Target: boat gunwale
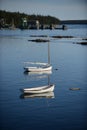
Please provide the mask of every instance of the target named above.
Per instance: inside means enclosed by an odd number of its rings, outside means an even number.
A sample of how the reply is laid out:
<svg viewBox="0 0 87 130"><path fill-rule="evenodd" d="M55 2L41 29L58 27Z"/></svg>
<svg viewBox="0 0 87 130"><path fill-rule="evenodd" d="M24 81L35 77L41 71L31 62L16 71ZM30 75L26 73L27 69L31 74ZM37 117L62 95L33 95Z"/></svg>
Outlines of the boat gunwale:
<svg viewBox="0 0 87 130"><path fill-rule="evenodd" d="M22 89L20 90L24 93L41 93L53 91L55 86L54 84L51 84L47 86L38 87L28 88ZM52 89L52 90L51 91L51 89Z"/></svg>

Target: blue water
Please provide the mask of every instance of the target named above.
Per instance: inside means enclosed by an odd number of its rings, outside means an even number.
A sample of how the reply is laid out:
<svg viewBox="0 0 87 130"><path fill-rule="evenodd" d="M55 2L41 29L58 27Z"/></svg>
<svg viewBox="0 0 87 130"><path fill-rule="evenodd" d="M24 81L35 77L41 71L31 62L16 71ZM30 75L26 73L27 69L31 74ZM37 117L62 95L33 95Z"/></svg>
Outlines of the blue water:
<svg viewBox="0 0 87 130"><path fill-rule="evenodd" d="M87 122L86 124L87 118L87 45L72 44L83 41L82 38L87 38L87 25L69 25L67 30L9 30L0 30L0 129L3 130L35 130L35 129L39 130L43 129L46 130L50 129L51 130L87 130ZM24 66L23 62L32 61L47 62L47 43L34 43L27 40L36 39L36 37L30 37L30 35L45 35L54 36L58 35L67 36L74 36L74 38L69 38L55 39L50 36L50 48L51 62L53 69L51 74L41 74L24 73ZM20 91L21 88L46 85L48 84L48 76L50 76L50 83L55 83L55 88L53 94L52 92L50 97L49 93L43 97L44 96L29 98L31 97L23 95ZM70 90L70 88L80 88L80 90L74 91Z"/></svg>

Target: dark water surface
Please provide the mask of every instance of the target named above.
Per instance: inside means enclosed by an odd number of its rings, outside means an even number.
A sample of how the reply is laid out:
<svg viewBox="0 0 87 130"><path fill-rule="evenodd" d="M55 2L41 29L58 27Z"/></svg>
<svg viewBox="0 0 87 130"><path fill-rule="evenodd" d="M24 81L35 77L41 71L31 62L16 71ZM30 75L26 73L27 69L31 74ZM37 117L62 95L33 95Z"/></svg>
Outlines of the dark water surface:
<svg viewBox="0 0 87 130"><path fill-rule="evenodd" d="M69 29L67 30L22 30L24 31L18 30L0 30L0 130L36 130L34 129L41 130L41 129L48 130L86 130L87 128L87 70L87 45L72 44L83 41L82 38L87 38L87 25L69 25ZM46 74L38 73L40 74L24 73L24 66L23 62L32 61L47 62L47 43L34 43L27 40L36 39L36 37L30 37L30 35L46 35L53 36L57 35L66 36L74 36L74 38L66 38L58 39L50 38L50 44L51 62L53 69L51 74ZM49 93L44 95L36 95L33 98L22 94L20 91L20 88L47 85L48 81L48 76L50 76L50 83L55 83L55 89L53 93ZM74 90L70 90L70 88L78 88L81 90Z"/></svg>

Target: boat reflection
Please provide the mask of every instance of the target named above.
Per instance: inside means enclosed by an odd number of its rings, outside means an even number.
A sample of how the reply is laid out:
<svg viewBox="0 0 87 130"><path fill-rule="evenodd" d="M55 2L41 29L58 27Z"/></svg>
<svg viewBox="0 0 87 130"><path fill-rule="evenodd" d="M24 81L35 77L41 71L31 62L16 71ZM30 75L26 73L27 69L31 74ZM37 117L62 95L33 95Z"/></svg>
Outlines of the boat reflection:
<svg viewBox="0 0 87 130"><path fill-rule="evenodd" d="M28 77L34 80L46 78L53 73L51 72L53 71L49 71L39 72L26 72L25 70L24 74L30 76Z"/></svg>
<svg viewBox="0 0 87 130"><path fill-rule="evenodd" d="M21 94L20 97L21 99L32 98L55 98L54 92L46 92L48 93L44 93L32 94Z"/></svg>
<svg viewBox="0 0 87 130"><path fill-rule="evenodd" d="M51 69L50 71L37 72L32 72L24 71L24 74L27 75L51 75L52 73Z"/></svg>

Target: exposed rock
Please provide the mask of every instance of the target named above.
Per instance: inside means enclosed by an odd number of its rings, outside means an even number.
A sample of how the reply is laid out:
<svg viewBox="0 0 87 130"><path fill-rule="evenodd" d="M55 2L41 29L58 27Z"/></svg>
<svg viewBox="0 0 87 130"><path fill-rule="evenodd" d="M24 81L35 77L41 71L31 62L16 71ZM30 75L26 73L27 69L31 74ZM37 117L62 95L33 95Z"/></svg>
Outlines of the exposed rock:
<svg viewBox="0 0 87 130"><path fill-rule="evenodd" d="M52 38L75 38L72 36L52 36Z"/></svg>
<svg viewBox="0 0 87 130"><path fill-rule="evenodd" d="M87 45L87 42L77 42L77 44L86 45Z"/></svg>
<svg viewBox="0 0 87 130"><path fill-rule="evenodd" d="M87 38L83 38L82 40L87 40Z"/></svg>
<svg viewBox="0 0 87 130"><path fill-rule="evenodd" d="M30 37L49 37L46 35L30 35Z"/></svg>
<svg viewBox="0 0 87 130"><path fill-rule="evenodd" d="M75 90L73 91L77 90L80 90L80 88L69 88L69 90Z"/></svg>
<svg viewBox="0 0 87 130"><path fill-rule="evenodd" d="M27 41L38 42L51 42L49 40L45 39L35 39L33 40L29 40Z"/></svg>

